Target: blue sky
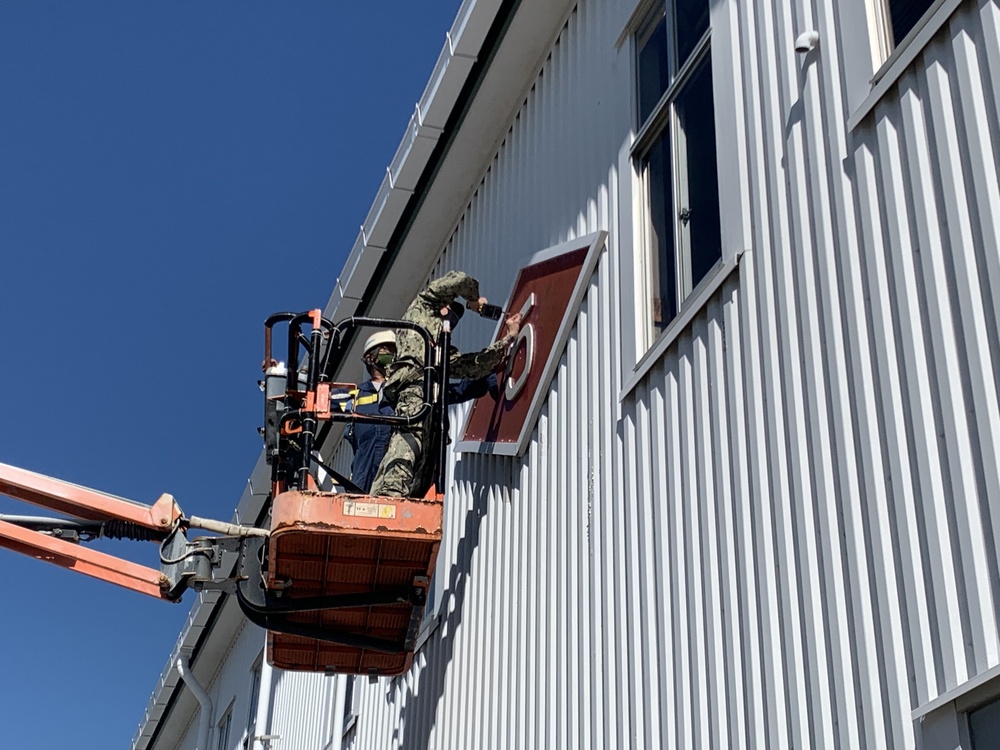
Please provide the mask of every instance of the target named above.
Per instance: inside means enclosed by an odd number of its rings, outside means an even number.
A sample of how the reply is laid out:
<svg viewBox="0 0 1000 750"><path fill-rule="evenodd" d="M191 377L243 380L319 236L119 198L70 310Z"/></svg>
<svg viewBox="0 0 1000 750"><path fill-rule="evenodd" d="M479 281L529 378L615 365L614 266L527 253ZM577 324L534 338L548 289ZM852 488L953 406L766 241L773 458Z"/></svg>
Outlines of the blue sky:
<svg viewBox="0 0 1000 750"><path fill-rule="evenodd" d="M460 6L459 0L433 2L90 2L24 0L0 3L0 393L4 394L0 460L147 503L169 491L188 514L229 519L260 449L261 400L257 389L264 317L273 311L324 306ZM128 746L193 599L172 606L0 549L0 746L17 750L67 748L103 750ZM155 545L119 542L100 548L156 567ZM0 499L0 512L45 515L34 507Z"/></svg>

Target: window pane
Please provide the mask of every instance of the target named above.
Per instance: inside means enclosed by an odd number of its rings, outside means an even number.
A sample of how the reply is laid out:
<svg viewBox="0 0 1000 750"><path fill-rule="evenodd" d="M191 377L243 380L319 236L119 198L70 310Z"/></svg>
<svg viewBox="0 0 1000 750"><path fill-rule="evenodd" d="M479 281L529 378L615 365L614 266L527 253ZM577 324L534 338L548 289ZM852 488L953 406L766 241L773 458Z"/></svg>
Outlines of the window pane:
<svg viewBox="0 0 1000 750"><path fill-rule="evenodd" d="M935 0L889 0L890 15L892 26L894 44L899 44L913 28Z"/></svg>
<svg viewBox="0 0 1000 750"><path fill-rule="evenodd" d="M709 5L708 0L678 0L675 4L678 58L677 68L682 67L699 41L709 28Z"/></svg>
<svg viewBox="0 0 1000 750"><path fill-rule="evenodd" d="M645 121L667 88L668 80L667 40L665 19L662 14L652 27L644 41L640 41L638 56L638 87L639 117L640 123Z"/></svg>
<svg viewBox="0 0 1000 750"><path fill-rule="evenodd" d="M972 744L972 750L984 750L997 747L997 739L1000 735L1000 700L993 701L969 713L968 717Z"/></svg>
<svg viewBox="0 0 1000 750"><path fill-rule="evenodd" d="M251 673L251 690L247 725L248 731L253 732L255 728L256 718L259 699L262 665L257 665Z"/></svg>
<svg viewBox="0 0 1000 750"><path fill-rule="evenodd" d="M686 182L687 205L688 227L690 239L690 263L692 288L699 282L721 257L721 234L711 67L711 57L706 57L679 95L676 105L678 121L686 143Z"/></svg>
<svg viewBox="0 0 1000 750"><path fill-rule="evenodd" d="M229 750L229 740L232 716L230 711L219 726L218 750Z"/></svg>
<svg viewBox="0 0 1000 750"><path fill-rule="evenodd" d="M654 146L644 164L649 194L649 221L650 277L652 284L652 319L654 335L675 317L677 312L674 204L671 181L669 128L661 136Z"/></svg>

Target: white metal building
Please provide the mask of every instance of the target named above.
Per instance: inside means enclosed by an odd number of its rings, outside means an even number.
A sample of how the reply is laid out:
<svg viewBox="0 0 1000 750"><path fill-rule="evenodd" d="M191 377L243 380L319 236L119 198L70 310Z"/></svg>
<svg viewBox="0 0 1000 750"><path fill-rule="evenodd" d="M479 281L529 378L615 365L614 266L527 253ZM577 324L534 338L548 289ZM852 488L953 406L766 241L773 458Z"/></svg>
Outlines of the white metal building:
<svg viewBox="0 0 1000 750"><path fill-rule="evenodd" d="M534 253L584 235L608 234L524 455L455 454L446 506L446 531L420 649L409 675L376 681L277 672L260 663L264 634L241 620L235 603L213 596L200 599L161 677L132 746L137 750L194 749L200 732L212 748L602 748L629 747L989 748L1000 744L1000 107L1000 3L991 0L466 0L326 310L327 317L398 315L427 279L457 267L480 279L485 294L500 301ZM488 327L469 321L456 336L466 351L488 344ZM248 489L237 512L242 519L258 517L264 497ZM344 360L343 378L357 378L357 351ZM267 487L260 465L251 487ZM350 457L331 444L342 467Z"/></svg>

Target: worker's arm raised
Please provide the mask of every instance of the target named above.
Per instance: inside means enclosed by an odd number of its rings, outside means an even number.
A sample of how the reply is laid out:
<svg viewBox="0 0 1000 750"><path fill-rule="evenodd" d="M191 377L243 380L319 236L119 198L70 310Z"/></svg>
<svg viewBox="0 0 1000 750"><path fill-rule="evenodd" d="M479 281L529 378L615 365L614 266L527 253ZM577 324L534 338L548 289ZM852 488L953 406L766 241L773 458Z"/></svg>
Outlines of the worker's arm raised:
<svg viewBox="0 0 1000 750"><path fill-rule="evenodd" d="M457 297L461 297L468 302L479 303L480 296L479 283L476 279L461 271L451 271L440 278L432 281L424 291L420 293L420 297L433 308L436 309L451 302Z"/></svg>
<svg viewBox="0 0 1000 750"><path fill-rule="evenodd" d="M449 366L449 375L458 378L478 378L486 375L497 368L505 359L520 329L521 314L516 314L509 317L505 322L506 335L486 348L478 352L463 354L453 354L450 359Z"/></svg>

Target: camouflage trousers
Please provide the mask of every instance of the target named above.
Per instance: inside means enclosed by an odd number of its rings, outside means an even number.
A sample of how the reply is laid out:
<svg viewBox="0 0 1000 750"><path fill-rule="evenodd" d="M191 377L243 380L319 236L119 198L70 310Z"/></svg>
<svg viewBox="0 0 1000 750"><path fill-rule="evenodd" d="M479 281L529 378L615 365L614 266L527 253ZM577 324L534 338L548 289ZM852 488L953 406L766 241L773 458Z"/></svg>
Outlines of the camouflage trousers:
<svg viewBox="0 0 1000 750"><path fill-rule="evenodd" d="M429 487L429 480L436 468L436 457L426 453L425 447L433 447L433 430L429 429L429 420L426 419L408 427L398 426L394 428L370 491L370 496L409 497L422 497ZM406 387L400 392L395 409L396 415L405 416L417 413L424 403L421 384L415 384Z"/></svg>

